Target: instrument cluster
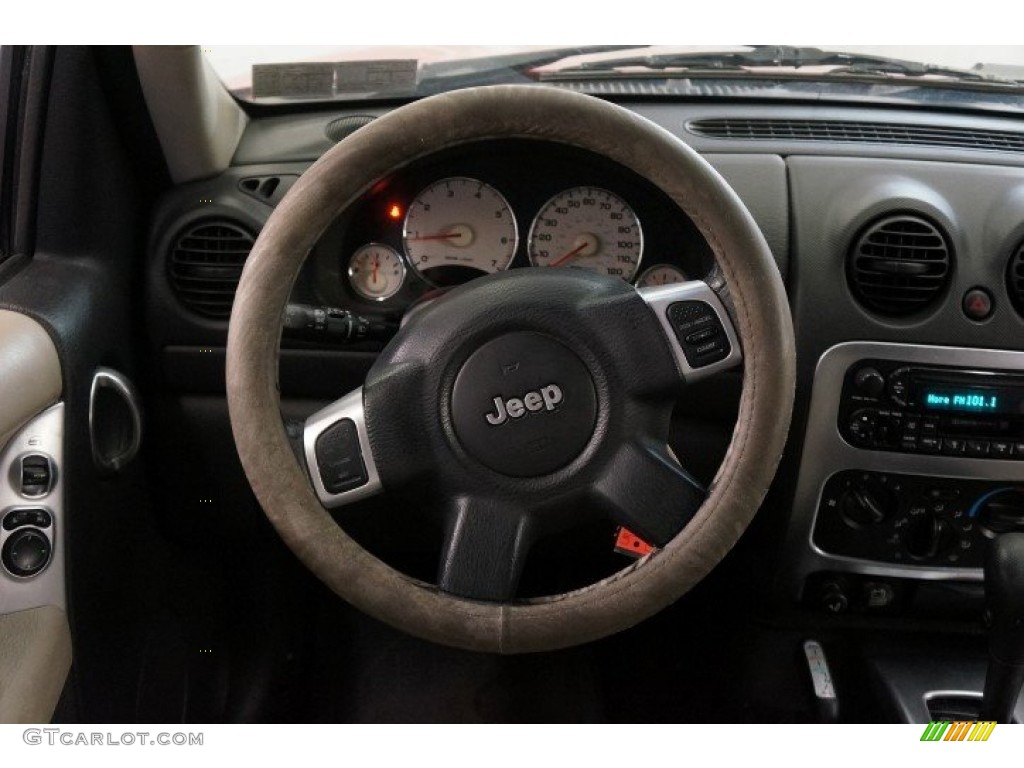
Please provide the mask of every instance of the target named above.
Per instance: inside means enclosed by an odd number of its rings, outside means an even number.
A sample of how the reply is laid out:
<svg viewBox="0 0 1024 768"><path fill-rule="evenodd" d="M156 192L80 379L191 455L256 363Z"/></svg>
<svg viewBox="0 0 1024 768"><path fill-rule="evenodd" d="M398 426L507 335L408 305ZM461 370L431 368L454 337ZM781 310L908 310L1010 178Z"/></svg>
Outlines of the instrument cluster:
<svg viewBox="0 0 1024 768"><path fill-rule="evenodd" d="M582 269L617 277L640 286L667 284L705 276L713 264L709 248L687 216L653 185L625 168L575 148L532 141L502 141L469 145L417 162L375 185L339 217L314 250L312 289L324 303L398 312L425 296L486 274L519 267Z"/></svg>

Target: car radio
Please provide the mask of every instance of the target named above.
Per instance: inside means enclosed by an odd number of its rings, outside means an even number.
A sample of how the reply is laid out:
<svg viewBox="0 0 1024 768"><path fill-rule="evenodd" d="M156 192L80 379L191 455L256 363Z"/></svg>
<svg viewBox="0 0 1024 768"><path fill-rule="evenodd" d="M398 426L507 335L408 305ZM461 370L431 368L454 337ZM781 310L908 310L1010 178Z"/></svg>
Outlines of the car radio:
<svg viewBox="0 0 1024 768"><path fill-rule="evenodd" d="M881 359L859 361L847 369L838 414L838 429L849 444L862 449L911 453L953 455L979 459L1024 460L1024 374L996 370L974 370L937 366L918 366Z"/></svg>

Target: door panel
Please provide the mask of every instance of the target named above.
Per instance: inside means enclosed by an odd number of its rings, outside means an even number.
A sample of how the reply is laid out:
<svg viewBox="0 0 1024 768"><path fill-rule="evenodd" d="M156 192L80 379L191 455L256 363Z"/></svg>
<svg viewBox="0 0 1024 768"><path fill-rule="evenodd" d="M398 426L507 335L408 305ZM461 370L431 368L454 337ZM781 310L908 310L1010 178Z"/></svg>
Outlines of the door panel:
<svg viewBox="0 0 1024 768"><path fill-rule="evenodd" d="M38 323L26 316L12 311L0 310L0 448L4 445L14 432L31 418L56 401L61 391L61 373L57 352L48 334Z"/></svg>
<svg viewBox="0 0 1024 768"><path fill-rule="evenodd" d="M53 606L45 606L0 617L0 723L28 723L49 722L63 688L71 663L71 637L65 611Z"/></svg>
<svg viewBox="0 0 1024 768"><path fill-rule="evenodd" d="M0 432L15 458L28 450L36 418L52 419L55 407L61 411L56 493L63 504L52 508L53 558L45 570L23 582L0 575L0 719L53 719L58 722L130 722L135 719L135 697L153 591L160 586L151 564L168 560L154 529L146 468L146 442L136 460L114 470L98 466L94 456L93 382L98 369L115 369L140 388L144 407L148 389L142 358L141 263L153 178L142 178L149 166L135 161L130 149L140 128L121 97L135 72L103 68L117 65L118 51L63 45L47 52L46 77L29 80L36 123L19 131L21 154L39 158L27 166L39 174L34 197L18 197L19 221L32 223L33 238L23 239L0 270L0 309L18 329L35 320L15 344L0 335L0 361L18 373L17 383L0 369ZM25 402L10 408L8 388ZM7 465L0 469L1 480L11 483ZM37 691L38 701L24 697L27 690ZM59 575L60 589L51 589L50 581ZM0 498L0 515L10 505ZM71 643L74 662L68 675Z"/></svg>
<svg viewBox="0 0 1024 768"><path fill-rule="evenodd" d="M63 484L58 480L63 470L63 404L53 405L61 394L62 382L58 353L46 330L28 316L0 309L0 533L0 550L3 554L0 569L0 722L49 722L71 666L71 635L65 611L63 552ZM45 482L21 486L24 460L45 460ZM42 540L48 542L46 559L31 566L40 570L30 576L21 575L16 568L38 552L30 547Z"/></svg>

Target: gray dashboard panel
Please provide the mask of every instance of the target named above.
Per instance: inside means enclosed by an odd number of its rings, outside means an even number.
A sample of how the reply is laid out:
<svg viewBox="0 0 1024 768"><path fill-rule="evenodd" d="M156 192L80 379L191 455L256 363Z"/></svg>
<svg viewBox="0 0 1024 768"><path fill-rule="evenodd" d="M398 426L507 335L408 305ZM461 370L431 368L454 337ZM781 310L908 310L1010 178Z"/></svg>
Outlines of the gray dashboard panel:
<svg viewBox="0 0 1024 768"><path fill-rule="evenodd" d="M782 275L786 276L790 259L789 246L789 199L786 164L782 157L775 155L750 155L706 154L705 158L729 183L747 206L766 239Z"/></svg>
<svg viewBox="0 0 1024 768"><path fill-rule="evenodd" d="M303 114L268 117L250 121L233 157L232 166L271 163L313 161L333 146L334 142L326 136L325 129L329 123L341 117L367 115L377 117L390 110L375 107L333 112L315 112Z"/></svg>
<svg viewBox="0 0 1024 768"><path fill-rule="evenodd" d="M631 109L675 134L701 153L777 153L785 156L800 155L843 156L861 158L869 157L916 160L933 160L940 157L947 162L1024 166L1024 153L996 152L888 144L731 139L709 138L691 133L686 126L693 120L724 118L794 120L835 120L876 122L882 124L900 123L925 127L939 125L964 129L983 129L1022 132L1021 121L994 115L946 113L920 110L894 109L879 110L851 106L766 103L752 104L682 104L666 102L629 105Z"/></svg>
<svg viewBox="0 0 1024 768"><path fill-rule="evenodd" d="M1021 121L997 115L928 112L922 110L888 109L884 112L853 106L765 103L732 104L686 103L666 99L644 103L630 102L623 105L669 131L703 153L806 155L861 157L919 160L933 160L940 156L947 162L1024 166L1024 153L982 151L901 145L734 139L710 138L690 132L687 126L693 120L719 118L865 121L885 124L898 123L928 127L939 125L967 130L976 129L1022 131ZM233 165L315 160L332 145L323 130L328 123L341 117L385 114L387 108L356 105L350 108L297 115L280 115L251 120L236 150Z"/></svg>
<svg viewBox="0 0 1024 768"><path fill-rule="evenodd" d="M791 266L791 299L798 336L798 363L805 377L826 348L842 341L858 339L911 343L1014 349L1024 349L1024 321L1012 309L1003 282L1008 257L1024 237L1024 175L1018 169L950 163L828 157L792 157L787 159L792 197L792 248L799 256ZM923 213L947 230L955 253L951 285L945 300L922 314L903 319L886 319L867 312L854 301L845 279L845 260L851 241L861 227L879 215L894 211ZM969 320L961 310L961 296L973 286L985 286L996 300L994 314L982 323Z"/></svg>
<svg viewBox="0 0 1024 768"><path fill-rule="evenodd" d="M892 469L895 454L865 452L845 445L837 434L835 409L842 378L830 361L844 350L896 359L921 360L923 355L941 355L944 363L994 367L996 361L1013 368L1021 367L1019 350L1024 350L1024 320L1013 311L1003 282L1008 257L1024 237L1024 174L1015 168L954 163L864 158L802 156L786 158L791 188L793 260L788 281L798 345L798 390L792 437L794 458L801 461L796 493L789 511L789 545L780 563L779 598L793 600L801 577L815 568L857 569L861 566L822 558L807 546L809 528L824 478L841 469ZM944 299L922 314L902 319L882 318L861 308L852 297L845 278L845 261L850 244L860 228L875 217L893 211L922 213L947 229L954 252L951 286ZM967 319L960 306L965 290L982 285L994 295L995 313L982 323ZM974 472L949 459L930 459L923 465L912 462L903 469L912 473L959 476ZM1018 465L986 467L1009 478L1020 472ZM981 573L949 574L932 577L979 579ZM975 468L1006 463L982 461ZM791 460L787 471L796 474L797 464Z"/></svg>

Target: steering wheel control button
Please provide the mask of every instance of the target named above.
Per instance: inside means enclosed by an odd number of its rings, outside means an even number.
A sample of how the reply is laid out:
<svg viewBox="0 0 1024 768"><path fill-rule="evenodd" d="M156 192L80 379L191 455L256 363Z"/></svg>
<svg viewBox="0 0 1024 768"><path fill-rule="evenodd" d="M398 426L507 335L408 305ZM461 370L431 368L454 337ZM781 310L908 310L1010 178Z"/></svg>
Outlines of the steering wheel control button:
<svg viewBox="0 0 1024 768"><path fill-rule="evenodd" d="M725 359L730 353L730 344L718 315L710 305L702 301L681 301L670 305L667 310L667 315L688 364L693 368L700 368Z"/></svg>
<svg viewBox="0 0 1024 768"><path fill-rule="evenodd" d="M992 313L994 307L994 303L991 294L984 288L976 287L967 291L963 297L962 306L964 313L970 319L976 321L983 321L989 318Z"/></svg>
<svg viewBox="0 0 1024 768"><path fill-rule="evenodd" d="M50 541L44 533L34 529L27 528L19 530L10 536L3 545L1 558L4 567L12 574L19 577L28 577L36 575L44 569L50 560L52 550Z"/></svg>
<svg viewBox="0 0 1024 768"><path fill-rule="evenodd" d="M489 468L512 477L532 477L548 474L567 465L580 454L592 436L597 418L596 391L589 371L580 358L565 345L551 337L536 332L515 332L490 340L469 356L456 377L451 400L454 431L459 441L468 453Z"/></svg>
<svg viewBox="0 0 1024 768"><path fill-rule="evenodd" d="M47 528L51 526L52 522L52 518L49 512L43 509L16 509L10 511L3 517L2 528L8 531L27 526L32 526L38 528Z"/></svg>
<svg viewBox="0 0 1024 768"><path fill-rule="evenodd" d="M47 495L53 486L54 473L51 461L47 456L39 454L30 454L22 458L20 462L20 494L27 498L37 498Z"/></svg>
<svg viewBox="0 0 1024 768"><path fill-rule="evenodd" d="M316 439L315 450L321 481L326 491L333 494L341 493L360 487L368 482L368 476L361 452L356 425L351 419L342 419L324 430Z"/></svg>

